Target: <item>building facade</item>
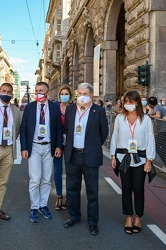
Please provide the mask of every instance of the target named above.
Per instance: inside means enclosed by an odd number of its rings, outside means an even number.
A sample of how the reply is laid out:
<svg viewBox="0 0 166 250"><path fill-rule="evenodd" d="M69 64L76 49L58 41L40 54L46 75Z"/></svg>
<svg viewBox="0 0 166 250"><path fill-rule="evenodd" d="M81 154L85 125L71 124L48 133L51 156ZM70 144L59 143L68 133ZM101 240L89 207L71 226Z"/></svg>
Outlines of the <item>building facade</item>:
<svg viewBox="0 0 166 250"><path fill-rule="evenodd" d="M50 99L55 100L57 100L58 96L58 91L62 83L63 84L69 84L69 79L65 78L63 72L61 71L62 53L64 47L67 41L67 37L66 36L67 32L69 29L69 15L68 15L70 8L70 4L71 4L70 0L50 0L49 6L47 14L46 21L49 25L45 39L43 51L45 52L44 55L42 63L42 67L44 67L45 77L46 77L49 84L50 90Z"/></svg>
<svg viewBox="0 0 166 250"><path fill-rule="evenodd" d="M166 86L165 82L166 68L165 64L166 38L166 0L157 1L153 0L71 0L70 4L67 0L69 13L69 19L62 18L61 20L69 21L69 27L67 24L63 34L62 22L58 32L58 21L62 16L64 1L58 1L50 1L50 4L47 16L47 21L50 25L50 35L48 55L50 60L48 69L49 75L49 82L54 98L57 94L58 89L63 83L68 83L74 91L80 82L88 82L93 84L95 90L94 95L104 100L108 99L114 101L124 94L125 91L133 89L137 90L140 94L149 95L154 95L160 99L166 95ZM136 69L140 65L146 64L147 62L151 65L150 70L150 86L146 87L137 83ZM60 33L63 40L58 36ZM59 59L54 61L57 57Z"/></svg>

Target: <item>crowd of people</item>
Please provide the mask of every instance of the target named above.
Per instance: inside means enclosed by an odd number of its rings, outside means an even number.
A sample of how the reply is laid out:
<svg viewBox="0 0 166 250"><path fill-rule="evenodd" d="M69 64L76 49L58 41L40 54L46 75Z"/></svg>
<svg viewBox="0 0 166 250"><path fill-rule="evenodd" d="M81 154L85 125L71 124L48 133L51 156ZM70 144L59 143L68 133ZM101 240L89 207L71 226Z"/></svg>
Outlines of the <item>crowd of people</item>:
<svg viewBox="0 0 166 250"><path fill-rule="evenodd" d="M125 229L126 234L139 233L141 230L141 218L144 212L144 185L146 173L150 172L152 168L152 161L155 157L155 142L152 122L150 118L164 118L166 115L166 98L162 98L162 103L158 105L157 98L152 96L148 98L140 96L137 91L129 91L123 95L113 108L111 102L99 100L93 101L93 86L88 83L81 83L77 89L77 98L75 102L72 102L72 92L69 86L65 85L61 87L58 93L58 101L49 101L49 85L45 82L38 82L35 87L35 96L36 100L26 105L22 115L20 117L20 111L16 104L11 104L13 92L13 86L9 83L3 83L0 87L0 219L9 220L10 216L1 210L7 186L9 176L16 154L16 139L20 133L21 152L22 158L28 161L30 207L30 221L34 223L39 222L39 214L43 215L45 219L52 219L52 214L48 207L48 201L51 189L51 177L54 169L54 180L57 197L53 208L57 211L68 209L69 219L64 222L64 228L69 228L81 221L81 195L82 177L84 177L87 199L87 219L89 227L89 233L93 235L98 235L99 205L98 191L99 187L99 168L103 162L103 156L102 147L109 133L108 123L106 115L106 111L113 111L116 115L113 134L111 140L110 149L111 165L118 176L120 174L122 186L122 202L123 212L126 216ZM63 188L63 181L62 174L65 166L66 187ZM134 193L134 206L133 208L132 193ZM133 216L135 212L134 223L133 225Z"/></svg>

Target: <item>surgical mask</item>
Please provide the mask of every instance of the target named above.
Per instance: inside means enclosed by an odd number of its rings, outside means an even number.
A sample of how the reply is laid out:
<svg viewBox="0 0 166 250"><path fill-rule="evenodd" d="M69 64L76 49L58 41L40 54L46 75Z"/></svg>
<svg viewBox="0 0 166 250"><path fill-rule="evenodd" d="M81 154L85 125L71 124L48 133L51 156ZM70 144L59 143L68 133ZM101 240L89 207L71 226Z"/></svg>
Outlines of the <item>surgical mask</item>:
<svg viewBox="0 0 166 250"><path fill-rule="evenodd" d="M88 96L81 96L77 97L77 100L78 102L87 103L91 101L91 98Z"/></svg>
<svg viewBox="0 0 166 250"><path fill-rule="evenodd" d="M163 100L162 103L163 107L165 104L165 102Z"/></svg>
<svg viewBox="0 0 166 250"><path fill-rule="evenodd" d="M35 96L37 102L41 102L48 96L46 94L38 93L36 93Z"/></svg>
<svg viewBox="0 0 166 250"><path fill-rule="evenodd" d="M144 101L141 101L143 106L146 106L147 105L147 101L146 100L142 100Z"/></svg>
<svg viewBox="0 0 166 250"><path fill-rule="evenodd" d="M60 98L61 102L65 103L69 102L70 98L70 95L60 95Z"/></svg>
<svg viewBox="0 0 166 250"><path fill-rule="evenodd" d="M130 105L125 104L124 107L126 110L131 112L135 110L136 109L136 105L134 104L128 104Z"/></svg>
<svg viewBox="0 0 166 250"><path fill-rule="evenodd" d="M2 102L7 103L9 103L12 97L12 95L0 94L0 98Z"/></svg>

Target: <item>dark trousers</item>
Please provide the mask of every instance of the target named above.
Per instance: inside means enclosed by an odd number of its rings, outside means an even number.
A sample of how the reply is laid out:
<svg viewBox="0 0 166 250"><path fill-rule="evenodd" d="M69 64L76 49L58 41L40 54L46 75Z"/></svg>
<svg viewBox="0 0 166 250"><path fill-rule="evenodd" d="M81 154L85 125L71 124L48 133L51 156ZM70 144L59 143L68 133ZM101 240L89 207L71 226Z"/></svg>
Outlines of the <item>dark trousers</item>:
<svg viewBox="0 0 166 250"><path fill-rule="evenodd" d="M120 170L120 174L122 185L122 204L123 214L128 215L133 215L133 211L132 192L134 196L134 206L136 215L137 215L140 217L142 217L144 212L144 187L146 172L144 172L144 164L138 167L130 167L128 171L125 173L121 171Z"/></svg>
<svg viewBox="0 0 166 250"><path fill-rule="evenodd" d="M82 175L84 176L87 198L88 202L87 207L87 211L88 223L91 225L96 225L98 221L99 217L98 191L98 183L99 171L99 167L90 167L85 164L84 157L83 153L81 153L73 151L71 159L69 163L66 163L66 181L67 201L69 214L71 219L75 221L80 220L81 216L81 212L80 208L81 202L81 193Z"/></svg>

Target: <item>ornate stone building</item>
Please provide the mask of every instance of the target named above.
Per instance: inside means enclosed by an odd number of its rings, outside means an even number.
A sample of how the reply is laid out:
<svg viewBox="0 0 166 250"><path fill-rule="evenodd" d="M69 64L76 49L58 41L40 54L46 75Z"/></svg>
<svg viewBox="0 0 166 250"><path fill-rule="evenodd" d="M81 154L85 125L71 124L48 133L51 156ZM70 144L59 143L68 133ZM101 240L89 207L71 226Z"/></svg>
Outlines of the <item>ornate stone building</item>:
<svg viewBox="0 0 166 250"><path fill-rule="evenodd" d="M57 87L66 82L70 84L74 91L81 82L88 82L94 84L95 95L104 99L114 100L118 98L127 90L134 89L138 90L142 94L154 95L160 98L166 95L166 86L165 82L166 70L165 58L166 54L166 0L152 0L71 0L69 16L69 27L66 31L66 39L62 46L63 51L60 62L51 73L50 83L51 89L57 91ZM147 64L146 62L152 65L150 71L150 86L148 89L145 87L136 83L136 70L139 65ZM50 24L50 31L56 26L54 22L59 14L58 10L62 9L62 1L50 1L50 5L47 17L47 20ZM55 35L53 42L50 38L50 54L52 54L56 45L58 40Z"/></svg>

